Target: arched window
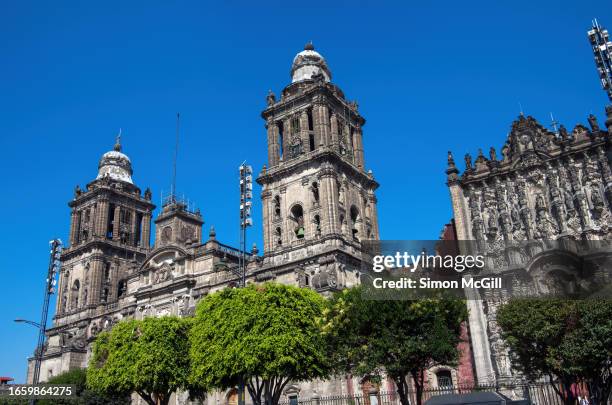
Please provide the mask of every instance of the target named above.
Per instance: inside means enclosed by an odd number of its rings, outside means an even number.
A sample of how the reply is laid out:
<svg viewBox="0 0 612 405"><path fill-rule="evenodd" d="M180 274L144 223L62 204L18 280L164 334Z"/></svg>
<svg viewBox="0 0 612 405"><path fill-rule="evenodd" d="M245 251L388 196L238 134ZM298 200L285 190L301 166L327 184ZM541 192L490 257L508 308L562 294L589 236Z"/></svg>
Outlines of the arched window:
<svg viewBox="0 0 612 405"><path fill-rule="evenodd" d="M274 197L274 214L276 219L279 219L281 215L281 211L280 196L278 196L278 195Z"/></svg>
<svg viewBox="0 0 612 405"><path fill-rule="evenodd" d="M275 235L277 240L277 244L278 246L282 246L282 232L281 227L277 227L275 231Z"/></svg>
<svg viewBox="0 0 612 405"><path fill-rule="evenodd" d="M279 158L283 158L284 146L284 132L283 123L279 121L278 123L277 121L278 135L278 141L277 139L279 146Z"/></svg>
<svg viewBox="0 0 612 405"><path fill-rule="evenodd" d="M351 224L351 230L352 236L354 240L359 240L359 232L357 224L359 222L361 222L359 211L355 205L353 205L350 210Z"/></svg>
<svg viewBox="0 0 612 405"><path fill-rule="evenodd" d="M69 308L74 309L78 308L79 303L80 283L78 279L74 281L71 291L71 304Z"/></svg>
<svg viewBox="0 0 612 405"><path fill-rule="evenodd" d="M125 293L127 289L127 281L125 280L120 280L118 286L118 297L122 297Z"/></svg>
<svg viewBox="0 0 612 405"><path fill-rule="evenodd" d="M436 374L437 381L438 387L442 388L451 387L453 386L451 371L449 370L439 370Z"/></svg>
<svg viewBox="0 0 612 405"><path fill-rule="evenodd" d="M311 188L313 199L313 206L318 206L320 202L320 197L318 184L317 182L313 182Z"/></svg>
<svg viewBox="0 0 612 405"><path fill-rule="evenodd" d="M321 224L320 217L317 213L317 215L315 215L313 220L315 228L315 232L316 236L320 236L321 234Z"/></svg>
<svg viewBox="0 0 612 405"><path fill-rule="evenodd" d="M104 280L107 281L111 280L110 279L110 275L111 263L107 262L105 262L104 276Z"/></svg>
<svg viewBox="0 0 612 405"><path fill-rule="evenodd" d="M101 302L105 303L108 302L109 293L109 289L107 288L103 288L101 296Z"/></svg>
<svg viewBox="0 0 612 405"><path fill-rule="evenodd" d="M226 405L237 405L238 403L238 390L235 388L234 388L230 390L226 396Z"/></svg>
<svg viewBox="0 0 612 405"><path fill-rule="evenodd" d="M303 239L305 235L304 220L303 213L303 209L301 205L297 204L291 208L291 213L290 217L295 223L294 232L297 239Z"/></svg>

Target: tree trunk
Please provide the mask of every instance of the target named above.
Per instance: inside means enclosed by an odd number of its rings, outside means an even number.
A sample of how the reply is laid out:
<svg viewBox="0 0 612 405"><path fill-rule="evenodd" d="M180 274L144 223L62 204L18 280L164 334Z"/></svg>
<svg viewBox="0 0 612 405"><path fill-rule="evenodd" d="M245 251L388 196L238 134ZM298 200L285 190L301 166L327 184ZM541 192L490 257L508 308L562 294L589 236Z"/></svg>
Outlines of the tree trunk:
<svg viewBox="0 0 612 405"><path fill-rule="evenodd" d="M410 400L408 394L408 385L406 381L406 377L405 375L401 375L393 378L397 388L397 392L400 398L400 401L401 405L410 405Z"/></svg>
<svg viewBox="0 0 612 405"><path fill-rule="evenodd" d="M416 405L422 405L423 388L424 378L424 371L422 370L415 370L411 372L411 374L413 378L415 386Z"/></svg>

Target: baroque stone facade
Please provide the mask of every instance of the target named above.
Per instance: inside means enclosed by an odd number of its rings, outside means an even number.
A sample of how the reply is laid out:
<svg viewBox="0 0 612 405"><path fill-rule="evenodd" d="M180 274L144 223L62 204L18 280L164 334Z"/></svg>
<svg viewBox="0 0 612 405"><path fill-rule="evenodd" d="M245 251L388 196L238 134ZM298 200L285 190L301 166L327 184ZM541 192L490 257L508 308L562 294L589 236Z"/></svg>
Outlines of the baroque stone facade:
<svg viewBox="0 0 612 405"><path fill-rule="evenodd" d="M202 242L203 220L200 212L191 210L182 202L171 196L164 201L155 222L156 229L154 243L150 246L152 213L155 208L148 187L144 193L132 181L132 166L118 139L114 149L101 157L98 176L83 189L77 186L73 199L69 204L71 211L70 244L63 252L57 304L52 327L48 330L41 371L41 381L73 368L86 366L91 353L92 342L101 331L108 330L122 319L169 315L185 316L193 313L197 301L208 294L239 283L231 268L238 265L240 251L217 241L214 229L210 228L207 240ZM271 91L267 98L267 106L262 113L267 129L268 163L260 172L257 181L262 187L264 249L261 257L255 245L247 260L247 283L269 280L311 288L325 295L358 284L362 258L361 239L379 239L376 192L378 185L371 172L365 169L362 130L365 120L359 113L357 103L348 101L340 88L330 82L331 73L323 57L309 44L293 59L292 82L284 88L278 100ZM372 389L370 383L354 376L332 381L315 381L287 386L284 399L294 395L309 398L317 395L344 395ZM235 398L235 392L210 394L209 403L231 403ZM176 403L187 403L186 395L182 393L175 397ZM430 377L434 386L435 373Z"/></svg>
<svg viewBox="0 0 612 405"><path fill-rule="evenodd" d="M539 281L529 294L548 293L555 277L563 276L563 282L556 286L565 290L585 288L585 274L575 270L589 259L595 268L587 275L598 281L610 282L610 240L612 236L612 183L610 138L612 134L612 106L607 106L606 129L601 128L593 115L588 116L589 127L578 125L569 133L563 125L556 131L547 130L533 118L521 115L513 124L499 157L492 146L487 159L481 150L474 162L469 154L465 155L465 170L460 177L452 153L448 154L447 180L451 195L457 238L464 241L474 240L476 249L487 258L487 268L508 278L523 271ZM483 383L510 381L517 377L512 371L508 353L501 338L496 319L497 308L507 299L503 295L482 291L474 291L468 303L470 312L469 323L477 381ZM572 252L559 254L560 245L574 247Z"/></svg>

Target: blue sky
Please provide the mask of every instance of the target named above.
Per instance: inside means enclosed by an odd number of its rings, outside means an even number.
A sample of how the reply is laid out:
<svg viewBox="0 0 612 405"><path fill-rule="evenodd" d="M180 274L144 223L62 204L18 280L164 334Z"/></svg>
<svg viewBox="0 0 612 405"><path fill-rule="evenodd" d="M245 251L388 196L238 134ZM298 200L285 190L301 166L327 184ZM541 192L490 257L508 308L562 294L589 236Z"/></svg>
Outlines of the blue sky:
<svg viewBox="0 0 612 405"><path fill-rule="evenodd" d="M452 214L444 174L447 150L453 150L461 166L464 153L501 146L520 108L549 126L551 113L571 130L576 123L585 123L588 113L596 114L603 125L606 98L598 83L586 32L593 16L612 29L612 4L602 1L334 2L237 2L144 1L68 2L3 1L0 6L0 131L2 187L2 282L0 290L0 373L24 381L26 360L35 345L36 329L11 322L16 317L38 320L48 253L48 240L56 236L65 240L69 229L69 202L76 184L83 186L95 177L100 156L112 147L116 132L122 127L124 151L133 161L135 182L143 189L150 186L158 203L160 191L170 189L176 111L181 113L182 127L178 166L178 190L201 207L207 231L214 224L219 240L237 245L237 166L246 158L258 171L266 160L266 132L260 115L269 88L278 93L288 83L291 60L310 39L327 60L335 81L350 99L356 99L367 122L364 131L365 161L381 184L378 194L381 238L387 239L435 239ZM259 198L255 198L255 225L248 237L261 247Z"/></svg>

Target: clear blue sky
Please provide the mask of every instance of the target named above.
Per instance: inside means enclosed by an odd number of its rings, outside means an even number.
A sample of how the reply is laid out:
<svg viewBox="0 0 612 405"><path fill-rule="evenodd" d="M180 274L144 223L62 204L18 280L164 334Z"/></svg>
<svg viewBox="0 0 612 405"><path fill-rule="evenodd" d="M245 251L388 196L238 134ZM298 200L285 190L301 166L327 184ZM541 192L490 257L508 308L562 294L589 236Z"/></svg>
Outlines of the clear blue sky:
<svg viewBox="0 0 612 405"><path fill-rule="evenodd" d="M176 111L183 117L178 169L178 189L201 207L208 228L214 223L219 240L234 244L238 241L236 167L246 158L258 171L266 160L266 132L260 115L268 88L278 93L288 83L291 60L309 39L326 58L336 81L350 99L356 99L367 122L364 128L365 160L381 184L378 194L381 235L386 239L434 239L452 215L445 181L446 151L453 150L461 166L465 152L477 153L478 148L501 147L521 102L524 111L548 125L550 112L570 129L593 112L603 125L606 98L598 83L586 32L593 16L612 29L612 4L607 1L488 1L351 2L266 2L140 1L66 2L3 1L0 5L0 118L2 191L1 208L2 283L0 289L0 373L24 381L27 356L33 351L36 329L11 322L16 317L38 320L48 253L48 240L56 236L65 240L69 229L69 202L76 184L83 186L95 177L100 156L111 149L118 129L122 127L124 151L132 158L135 182L143 189L150 185L157 203L161 189L169 190ZM261 247L259 198L250 239Z"/></svg>

